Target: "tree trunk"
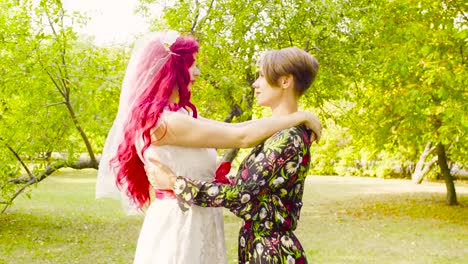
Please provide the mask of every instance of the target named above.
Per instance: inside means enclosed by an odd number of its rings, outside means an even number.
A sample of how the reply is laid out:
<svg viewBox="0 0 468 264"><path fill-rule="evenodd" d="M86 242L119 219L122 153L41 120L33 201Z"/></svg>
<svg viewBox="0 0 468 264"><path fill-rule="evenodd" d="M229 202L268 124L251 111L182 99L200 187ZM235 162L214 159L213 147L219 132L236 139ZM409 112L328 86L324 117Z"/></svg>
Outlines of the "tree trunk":
<svg viewBox="0 0 468 264"><path fill-rule="evenodd" d="M228 115L224 120L224 122L226 122L231 123L233 118L233 117L238 116L236 117L241 116L244 112L240 106L236 105L234 105L231 109ZM221 162L223 162L227 161L232 162L236 157L239 151L239 148L234 148L232 149L228 149L223 155ZM247 103L247 107L251 108L253 103L253 90L254 89L250 90L248 94L244 97ZM252 119L252 115L249 115L245 121L250 120ZM249 79L248 81L250 83L251 83Z"/></svg>
<svg viewBox="0 0 468 264"><path fill-rule="evenodd" d="M437 160L437 156L430 160L430 161L426 162L427 157L435 150L435 146L433 145L431 141L428 141L423 152L420 157L417 163L414 171L411 177L412 178L412 182L416 184L420 184L423 180L424 176L429 172L432 166Z"/></svg>
<svg viewBox="0 0 468 264"><path fill-rule="evenodd" d="M232 162L236 157L239 151L239 148L233 148L235 149L230 149L226 151L223 155L221 162L226 162L224 161Z"/></svg>
<svg viewBox="0 0 468 264"><path fill-rule="evenodd" d="M240 116L243 112L240 106L236 104L237 105L232 106L232 107L229 113L224 120L224 122L229 123L231 123L234 117L236 117Z"/></svg>
<svg viewBox="0 0 468 264"><path fill-rule="evenodd" d="M224 122L231 123L234 117L236 116L240 116L243 112L243 111L238 105L234 105L231 109L229 113L224 120ZM221 162L226 162L224 161L232 162L235 158L237 155L239 151L239 148L234 148L232 149L228 149L223 155Z"/></svg>
<svg viewBox="0 0 468 264"><path fill-rule="evenodd" d="M446 204L449 205L456 205L458 204L456 194L453 178L451 175L447 162L445 147L442 143L438 143L437 148L438 164L445 181L447 192Z"/></svg>
<svg viewBox="0 0 468 264"><path fill-rule="evenodd" d="M235 116L239 116L241 115L243 111L242 110L238 105L234 105L231 109L229 113L224 120L224 122L231 123L233 119ZM224 161L232 162L235 158L237 155L239 151L239 148L234 148L232 149L228 149L223 155L221 162L226 162Z"/></svg>

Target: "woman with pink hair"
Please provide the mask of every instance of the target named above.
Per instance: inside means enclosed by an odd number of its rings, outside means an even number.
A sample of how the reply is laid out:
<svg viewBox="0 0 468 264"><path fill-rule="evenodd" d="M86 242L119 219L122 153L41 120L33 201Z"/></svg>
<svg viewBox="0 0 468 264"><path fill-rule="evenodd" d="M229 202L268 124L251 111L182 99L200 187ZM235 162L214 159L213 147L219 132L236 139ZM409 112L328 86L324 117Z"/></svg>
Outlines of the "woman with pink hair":
<svg viewBox="0 0 468 264"><path fill-rule="evenodd" d="M129 208L145 209L145 218L138 241L134 263L191 264L227 263L225 250L223 220L222 210L218 208L193 207L188 213L180 210L172 190L156 190L151 177L146 176L145 167L152 167L152 159L164 164L180 175L188 175L195 180L212 181L216 166L216 152L213 148L252 147L280 130L304 123L319 134L321 128L320 121L310 113L298 112L281 117L267 118L235 125L199 118L196 107L191 103L189 87L200 73L195 65L195 56L199 48L197 41L190 36L179 36L177 32L170 31L151 34L135 45L123 82L118 114L109 133L100 162L96 193L97 197L120 196L126 200ZM171 145L161 145L157 143L162 139L171 139ZM155 191L155 199L151 202L151 190Z"/></svg>
<svg viewBox="0 0 468 264"><path fill-rule="evenodd" d="M212 207L224 207L240 218L245 222L239 231L238 264L306 264L307 260L304 248L294 233L299 221L305 182L310 164L310 147L312 142L309 138L311 132L302 124L276 133L253 149L240 165L237 175L232 181L201 181L173 172L157 160L152 161L154 165L147 170L155 187L173 189L182 210L189 211L195 206ZM312 84L318 71L319 64L315 58L307 52L296 47L291 47L278 50L271 50L263 53L259 61L260 75L253 84L258 105L271 108L273 116L280 116L298 111L298 100ZM158 144L172 144L163 138Z"/></svg>

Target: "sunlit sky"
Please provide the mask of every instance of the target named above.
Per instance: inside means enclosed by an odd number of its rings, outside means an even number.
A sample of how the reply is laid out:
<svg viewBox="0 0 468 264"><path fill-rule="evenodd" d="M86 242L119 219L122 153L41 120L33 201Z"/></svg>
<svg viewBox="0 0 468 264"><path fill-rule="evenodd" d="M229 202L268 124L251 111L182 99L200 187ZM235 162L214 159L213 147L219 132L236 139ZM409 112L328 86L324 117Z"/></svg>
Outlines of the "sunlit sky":
<svg viewBox="0 0 468 264"><path fill-rule="evenodd" d="M119 43L131 41L134 35L148 30L148 26L142 17L137 16L134 12L137 5L137 0L63 0L62 2L65 9L71 11L87 12L91 19L86 27L77 30L79 32L94 36L97 44L102 44Z"/></svg>

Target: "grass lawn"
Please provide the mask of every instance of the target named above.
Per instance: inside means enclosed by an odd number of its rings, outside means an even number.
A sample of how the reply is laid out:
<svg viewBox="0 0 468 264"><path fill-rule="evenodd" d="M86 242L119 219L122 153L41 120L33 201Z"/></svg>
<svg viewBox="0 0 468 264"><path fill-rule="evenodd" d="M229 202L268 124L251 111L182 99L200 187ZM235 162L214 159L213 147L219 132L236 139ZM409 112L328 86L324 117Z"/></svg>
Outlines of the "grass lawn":
<svg viewBox="0 0 468 264"><path fill-rule="evenodd" d="M356 263L383 264L457 264L468 263L468 184L456 183L460 206L449 207L444 204L446 186L442 183L426 183L415 185L408 181L350 177L308 177L301 218L296 232L307 251L309 263L350 264ZM48 178L31 192L32 199L23 196L0 217L0 263L16 264L29 263L131 263L140 226L144 216L125 216L117 200L94 200L95 170L79 171L64 171ZM237 236L240 221L225 211L226 242L230 263L237 263Z"/></svg>

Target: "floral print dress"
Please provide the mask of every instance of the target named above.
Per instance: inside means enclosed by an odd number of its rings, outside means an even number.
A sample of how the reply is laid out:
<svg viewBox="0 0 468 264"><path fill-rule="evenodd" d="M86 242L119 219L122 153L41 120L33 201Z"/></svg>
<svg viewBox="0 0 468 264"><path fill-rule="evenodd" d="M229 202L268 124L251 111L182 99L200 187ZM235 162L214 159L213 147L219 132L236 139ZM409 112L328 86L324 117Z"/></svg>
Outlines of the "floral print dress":
<svg viewBox="0 0 468 264"><path fill-rule="evenodd" d="M300 213L305 180L309 168L310 152L310 131L301 125L278 132L261 144L255 147L242 163L239 169L235 182L227 183L203 182L179 176L175 183L174 191L180 206L182 210L187 210L193 204L205 207L225 207L244 220L244 224L240 231L238 255L240 264L266 263L294 263L298 264L307 263L303 248L293 232L296 228Z"/></svg>

